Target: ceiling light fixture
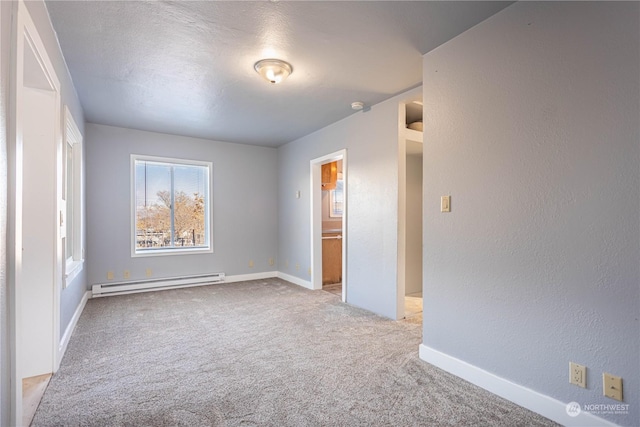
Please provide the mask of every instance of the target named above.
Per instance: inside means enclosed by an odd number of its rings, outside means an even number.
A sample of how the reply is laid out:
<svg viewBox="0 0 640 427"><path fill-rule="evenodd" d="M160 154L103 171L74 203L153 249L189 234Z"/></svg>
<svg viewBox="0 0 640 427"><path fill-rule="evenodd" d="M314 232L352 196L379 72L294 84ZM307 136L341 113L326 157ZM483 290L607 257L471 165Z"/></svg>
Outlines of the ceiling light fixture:
<svg viewBox="0 0 640 427"><path fill-rule="evenodd" d="M357 102L352 102L351 107L354 110L359 111L357 110L362 110L364 107L364 103L360 101L355 101Z"/></svg>
<svg viewBox="0 0 640 427"><path fill-rule="evenodd" d="M255 63L254 68L260 75L272 84L276 84L281 82L291 74L293 69L290 63L277 59L264 59Z"/></svg>

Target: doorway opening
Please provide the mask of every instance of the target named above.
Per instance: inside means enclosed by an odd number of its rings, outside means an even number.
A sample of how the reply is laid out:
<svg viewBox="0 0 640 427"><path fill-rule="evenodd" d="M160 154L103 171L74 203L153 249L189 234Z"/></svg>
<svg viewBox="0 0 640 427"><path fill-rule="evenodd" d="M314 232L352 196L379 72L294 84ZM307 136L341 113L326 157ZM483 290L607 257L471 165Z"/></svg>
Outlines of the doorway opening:
<svg viewBox="0 0 640 427"><path fill-rule="evenodd" d="M322 213L322 289L331 293L342 296L342 241L343 237L342 222L344 203L343 160L336 160L321 165Z"/></svg>
<svg viewBox="0 0 640 427"><path fill-rule="evenodd" d="M407 230L405 242L406 247L405 254L405 318L413 317L422 313L423 307L422 280L422 199L422 167L423 163L422 154L422 143L407 139L406 166L406 224Z"/></svg>
<svg viewBox="0 0 640 427"><path fill-rule="evenodd" d="M398 152L399 174L398 223L398 266L397 289L397 303L396 318L400 319L421 316L423 308L423 277L422 273L423 263L423 147L422 118L422 108L421 95L399 104L399 123Z"/></svg>
<svg viewBox="0 0 640 427"><path fill-rule="evenodd" d="M312 289L322 289L340 296L343 302L347 302L347 270L346 266L347 218L347 167L346 150L341 150L311 161L311 260L312 270L311 279Z"/></svg>

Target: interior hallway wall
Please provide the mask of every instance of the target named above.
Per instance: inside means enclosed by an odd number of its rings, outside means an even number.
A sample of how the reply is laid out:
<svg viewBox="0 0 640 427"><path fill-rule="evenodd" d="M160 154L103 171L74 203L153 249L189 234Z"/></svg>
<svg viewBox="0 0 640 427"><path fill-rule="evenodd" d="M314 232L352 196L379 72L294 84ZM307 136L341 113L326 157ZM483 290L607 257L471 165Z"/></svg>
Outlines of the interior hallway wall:
<svg viewBox="0 0 640 427"><path fill-rule="evenodd" d="M350 304L361 307L390 318L396 318L397 280L398 203L398 103L421 92L418 88L373 106L367 111L359 112L313 133L278 148L278 180L279 231L278 244L279 271L310 282L310 161L341 149L347 149L346 173L348 182L347 195L347 300ZM297 190L302 194L299 200L295 197Z"/></svg>
<svg viewBox="0 0 640 427"><path fill-rule="evenodd" d="M80 131L84 136L84 114L64 58L61 51L56 34L52 26L44 1L38 0L24 2L37 29L60 82L61 102L68 107ZM72 282L60 293L60 336L62 337L86 290L87 278L86 259L84 268ZM61 129L65 130L63 107L61 113ZM84 238L86 248L86 232ZM82 208L86 211L86 206Z"/></svg>
<svg viewBox="0 0 640 427"><path fill-rule="evenodd" d="M3 184L0 188L0 425L9 425L10 397L10 353L8 344L9 332L7 273L7 186L7 114L9 107L9 72L11 25L10 17L12 4L3 0L0 4L0 180Z"/></svg>
<svg viewBox="0 0 640 427"><path fill-rule="evenodd" d="M423 228L422 223L422 204L423 200L422 193L423 187L422 154L416 154L414 155L407 155L406 162L406 243L405 257L406 261L405 280L405 294L407 295L422 292L422 264L423 260L422 253L422 232Z"/></svg>
<svg viewBox="0 0 640 427"><path fill-rule="evenodd" d="M640 320L640 123L640 2L518 2L424 56L425 197L424 324L423 337L425 346L564 403L611 404L620 403L602 396L602 372L622 376L627 414L598 415L626 427L640 425ZM568 361L587 365L587 389L568 384ZM451 193L452 213L439 213L439 197Z"/></svg>

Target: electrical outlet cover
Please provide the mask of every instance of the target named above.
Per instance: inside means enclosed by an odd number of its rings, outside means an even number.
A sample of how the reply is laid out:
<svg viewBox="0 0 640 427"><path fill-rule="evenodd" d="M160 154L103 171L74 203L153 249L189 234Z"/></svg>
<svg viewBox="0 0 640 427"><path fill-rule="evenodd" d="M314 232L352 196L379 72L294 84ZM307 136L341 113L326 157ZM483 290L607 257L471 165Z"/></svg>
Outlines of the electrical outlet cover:
<svg viewBox="0 0 640 427"><path fill-rule="evenodd" d="M572 362L569 363L570 369L570 383L578 386L586 389L586 366L582 365Z"/></svg>
<svg viewBox="0 0 640 427"><path fill-rule="evenodd" d="M604 396L620 401L623 401L622 378L607 373L603 373L603 392Z"/></svg>

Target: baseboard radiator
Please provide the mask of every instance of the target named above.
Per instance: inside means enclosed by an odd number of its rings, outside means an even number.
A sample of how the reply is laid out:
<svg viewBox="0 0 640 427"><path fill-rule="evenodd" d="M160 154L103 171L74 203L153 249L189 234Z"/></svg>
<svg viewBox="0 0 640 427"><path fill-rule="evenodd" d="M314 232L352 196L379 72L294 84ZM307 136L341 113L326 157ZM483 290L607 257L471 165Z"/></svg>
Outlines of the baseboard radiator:
<svg viewBox="0 0 640 427"><path fill-rule="evenodd" d="M224 282L225 277L225 273L217 273L213 274L199 275L170 278L156 279L98 284L92 286L92 297L98 297L136 293L179 288L196 286L200 286L222 282Z"/></svg>

